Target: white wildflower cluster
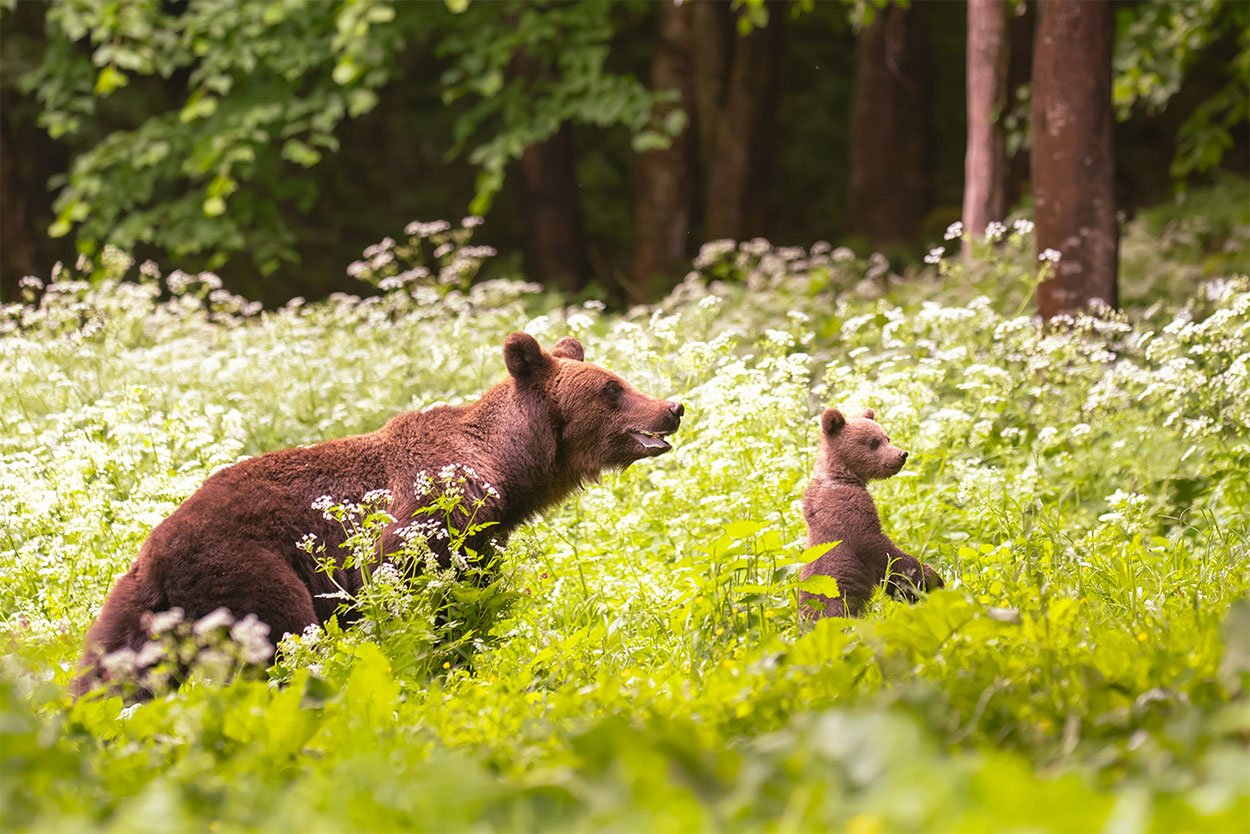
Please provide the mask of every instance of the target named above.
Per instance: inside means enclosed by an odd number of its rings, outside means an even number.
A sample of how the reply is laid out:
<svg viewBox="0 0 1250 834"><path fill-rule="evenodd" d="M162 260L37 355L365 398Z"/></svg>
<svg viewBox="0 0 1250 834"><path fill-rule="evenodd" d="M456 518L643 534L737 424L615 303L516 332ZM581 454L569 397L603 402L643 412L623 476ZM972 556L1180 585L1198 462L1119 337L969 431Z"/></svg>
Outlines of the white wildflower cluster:
<svg viewBox="0 0 1250 834"><path fill-rule="evenodd" d="M961 466L958 471L959 479L956 493L959 503L982 509L994 509L1001 503L1006 482L1000 470L992 466L980 466L972 464Z"/></svg>
<svg viewBox="0 0 1250 834"><path fill-rule="evenodd" d="M1099 516L1100 522L1125 526L1138 526L1144 520L1149 511L1149 499L1143 495L1122 490L1117 490L1105 498L1109 511Z"/></svg>
<svg viewBox="0 0 1250 834"><path fill-rule="evenodd" d="M427 305L440 302L450 293L463 294L469 290L484 262L498 254L492 247L471 245L472 231L482 224L482 218L468 215L455 227L446 221L423 222L413 221L405 227L406 240L402 241L387 237L363 250L361 259L350 264L346 269L348 276L370 284L389 295L401 293L416 302Z"/></svg>
<svg viewBox="0 0 1250 834"><path fill-rule="evenodd" d="M196 620L188 619L179 607L144 616L144 627L151 638L138 649L122 648L101 656L99 662L109 686L123 690L139 689L150 692L159 692L173 681L189 676L215 683L224 683L245 667L267 664L273 656L274 646L268 639L270 628L252 613L236 619L226 608L219 608Z"/></svg>

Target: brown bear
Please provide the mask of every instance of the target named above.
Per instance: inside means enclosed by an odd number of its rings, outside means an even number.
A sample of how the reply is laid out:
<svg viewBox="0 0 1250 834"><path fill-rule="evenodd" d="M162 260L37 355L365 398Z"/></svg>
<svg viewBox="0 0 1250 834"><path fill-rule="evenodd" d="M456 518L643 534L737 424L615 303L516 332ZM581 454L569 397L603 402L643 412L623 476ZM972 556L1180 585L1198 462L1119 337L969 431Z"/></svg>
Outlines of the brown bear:
<svg viewBox="0 0 1250 834"><path fill-rule="evenodd" d="M800 611L803 618L858 616L883 581L892 597L914 601L920 588L929 591L944 585L940 576L928 565L907 554L883 533L878 512L866 485L869 480L889 478L900 471L909 453L893 445L870 408L861 418L846 419L840 410L829 408L821 415L822 442L812 480L804 494L803 505L809 547L838 541L838 545L801 569L801 580L817 574L836 579L841 597L836 598L800 591Z"/></svg>
<svg viewBox="0 0 1250 834"><path fill-rule="evenodd" d="M360 572L339 570L333 578L319 572L314 559L298 545L311 532L333 555L344 538L343 528L313 506L320 496L357 499L370 489L390 489L394 522L382 535L381 554L393 553L401 547L405 524L421 505L413 483L454 464L470 468L480 483L465 484L466 498L484 501L473 522L480 531L464 547L483 554L491 541L503 542L518 525L603 473L671 450L664 437L679 428L684 406L639 392L618 375L584 361L583 347L575 338L563 337L547 353L532 336L517 331L506 338L503 352L509 378L489 389L474 403L398 415L376 432L261 455L216 472L149 535L131 569L117 580L86 640L86 649L74 690L81 693L106 677L99 661L103 655L126 647L138 651L146 642L145 614L179 608L190 618L199 618L223 607L236 617L252 614L267 626L272 640L330 619L340 601L323 595L360 590ZM445 567L451 562L446 543L434 538L429 544Z"/></svg>

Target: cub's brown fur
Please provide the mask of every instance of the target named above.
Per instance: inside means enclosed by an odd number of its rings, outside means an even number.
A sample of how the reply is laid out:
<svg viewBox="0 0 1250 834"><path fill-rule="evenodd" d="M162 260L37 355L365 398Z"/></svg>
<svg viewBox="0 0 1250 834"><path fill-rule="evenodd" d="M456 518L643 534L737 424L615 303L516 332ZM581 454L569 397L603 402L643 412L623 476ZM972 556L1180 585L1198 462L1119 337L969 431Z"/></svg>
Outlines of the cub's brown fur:
<svg viewBox="0 0 1250 834"><path fill-rule="evenodd" d="M942 578L933 570L899 548L882 530L879 515L865 484L870 480L889 478L900 471L909 454L893 445L870 409L860 418L846 419L840 411L830 408L821 415L822 443L813 477L803 497L804 514L808 529L808 546L839 541L837 546L803 568L801 578L819 574L836 578L841 596L835 599L801 591L800 610L804 618L858 616L878 585L886 582L889 593L897 599L915 600L918 589L930 590L943 586ZM814 610L808 600L819 604Z"/></svg>
<svg viewBox="0 0 1250 834"><path fill-rule="evenodd" d="M102 679L100 656L125 647L137 649L147 641L142 616L178 607L193 619L225 606L236 618L252 613L269 626L271 640L330 618L339 601L317 596L338 590L296 543L311 531L332 555L343 538L342 528L311 507L320 495L356 500L369 489L388 488L394 497L389 511L398 521L383 536L382 553L395 552L401 543L397 532L419 506L413 485L420 472L435 474L447 464L469 465L495 491L487 495L480 483L465 486L470 500L486 497L474 524L494 523L465 544L481 554L491 539L503 542L517 526L602 473L671 450L662 437L678 429L684 406L641 393L619 376L584 361L583 346L566 336L547 353L529 334L512 333L502 351L509 376L472 404L399 415L374 433L268 453L217 472L151 533L130 570L117 580L89 634L76 691L81 692ZM359 572L338 570L335 581L351 593L360 588Z"/></svg>

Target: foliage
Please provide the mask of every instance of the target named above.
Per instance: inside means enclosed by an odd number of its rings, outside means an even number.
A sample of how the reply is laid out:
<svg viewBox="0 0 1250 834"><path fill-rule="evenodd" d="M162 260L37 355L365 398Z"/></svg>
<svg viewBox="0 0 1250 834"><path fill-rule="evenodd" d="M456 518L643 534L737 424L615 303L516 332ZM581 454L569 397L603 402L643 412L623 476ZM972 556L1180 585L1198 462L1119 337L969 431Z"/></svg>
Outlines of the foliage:
<svg viewBox="0 0 1250 834"><path fill-rule="evenodd" d="M404 54L415 47L434 50L450 64L440 80L445 104L460 102L447 154L455 157L473 140L468 159L481 170L474 210L485 211L503 181L505 167L530 144L551 136L562 122L627 127L640 148L661 145L685 124L679 117L651 126L651 110L658 99L633 77L606 69L617 3L395 3L390 0L272 0L235 4L198 0L187 3L58 0L46 6L46 47L40 64L22 76L22 92L39 98L41 126L52 136L80 148L68 173L56 179L54 238L74 233L78 251L94 255L107 243L129 250L150 244L180 259L200 253L216 269L234 252L248 252L265 274L297 256L287 214L308 211L319 198L318 179L305 173L339 150L343 123L374 110L382 87L402 76ZM516 72L521 56L535 67L530 74Z"/></svg>
<svg viewBox="0 0 1250 834"><path fill-rule="evenodd" d="M20 829L435 830L1232 830L1250 813L1248 594L1250 279L1223 276L1189 299L1159 283L1149 304L1042 325L1016 311L1038 277L1028 222L997 227L969 261L934 256L935 267L902 281L885 262L827 246L776 248L763 241L706 245L691 276L662 305L610 316L596 302L567 308L524 284L393 281L378 298L338 297L264 313L216 287L215 277L140 268L110 249L89 282L67 272L4 311L0 326L0 598L6 647L0 679L0 800L7 826ZM589 358L688 408L673 453L603 479L512 538L493 589L435 574L425 586L383 576L361 610L372 627L316 629L289 639L269 681L201 675L176 692L133 707L104 692L71 704L63 693L86 625L146 534L214 469L265 450L373 429L399 410L467 400L503 375L499 345L518 326L548 343L570 333L585 341ZM940 568L949 585L912 608L881 598L865 619L798 628L794 581L804 534L798 500L816 449L815 415L826 404L869 406L911 457L904 474L873 487L886 527L905 548ZM449 589L481 616L472 652L450 659L431 615ZM369 541L382 497L336 496L324 506Z"/></svg>
<svg viewBox="0 0 1250 834"><path fill-rule="evenodd" d="M1113 99L1120 119L1125 120L1136 106L1158 114L1178 92L1202 52L1223 39L1231 42L1234 52L1226 67L1226 79L1221 88L1194 108L1179 129L1177 150L1171 166L1171 174L1180 180L1217 167L1234 144L1233 130L1250 122L1250 5L1238 0L1152 0L1126 6L1118 12Z"/></svg>
<svg viewBox="0 0 1250 834"><path fill-rule="evenodd" d="M614 74L607 69L608 51L616 31L617 5L599 0L576 0L572 2L532 2L528 0L509 0L505 2L471 3L438 43L439 55L455 58L441 80L445 105L462 102L465 109L455 125L453 156L475 135L486 134L468 156L480 169L471 212L486 213L503 183L507 165L520 158L526 147L549 139L566 123L600 126L627 125L636 151L668 146L669 139L686 128L687 116L678 108L661 123L652 124L655 105L672 99L671 91L652 92L630 75Z"/></svg>

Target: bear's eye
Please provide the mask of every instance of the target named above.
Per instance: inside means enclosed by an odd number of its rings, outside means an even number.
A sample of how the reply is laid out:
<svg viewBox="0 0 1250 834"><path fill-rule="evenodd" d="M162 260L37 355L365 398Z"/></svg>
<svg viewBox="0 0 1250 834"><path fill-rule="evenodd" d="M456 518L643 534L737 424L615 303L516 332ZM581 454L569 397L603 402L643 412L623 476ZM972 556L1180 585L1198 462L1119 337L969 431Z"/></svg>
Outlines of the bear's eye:
<svg viewBox="0 0 1250 834"><path fill-rule="evenodd" d="M620 383L614 380L609 380L604 385L602 390L605 395L609 397L618 397L622 394L624 390Z"/></svg>
<svg viewBox="0 0 1250 834"><path fill-rule="evenodd" d="M873 439L870 443L870 448L874 450L878 449L882 442L878 439Z"/></svg>

